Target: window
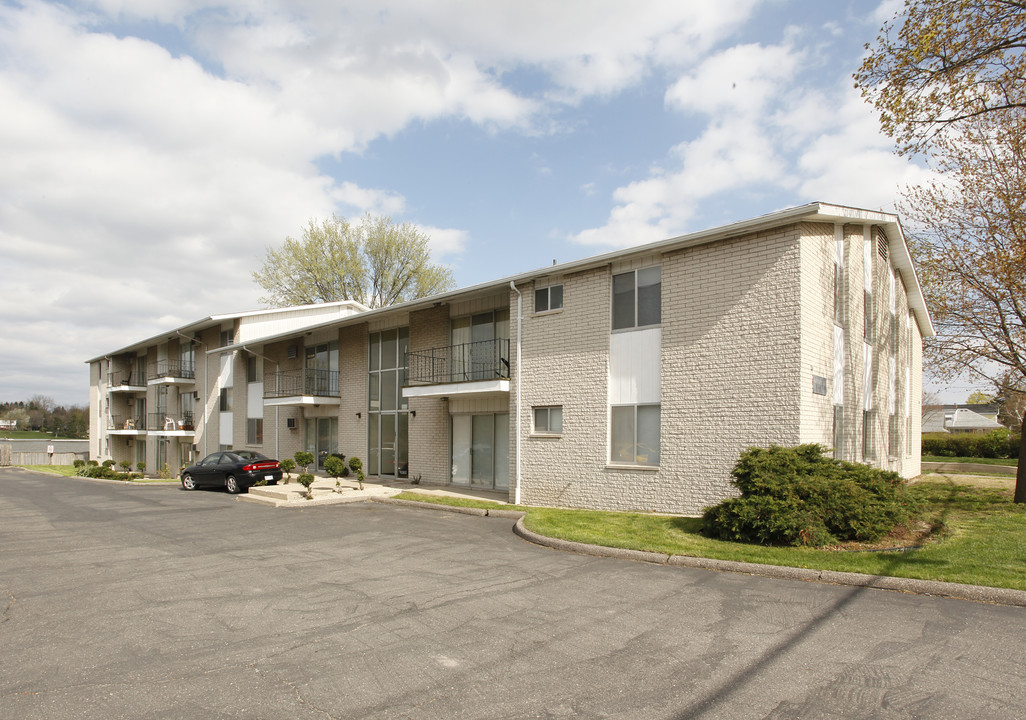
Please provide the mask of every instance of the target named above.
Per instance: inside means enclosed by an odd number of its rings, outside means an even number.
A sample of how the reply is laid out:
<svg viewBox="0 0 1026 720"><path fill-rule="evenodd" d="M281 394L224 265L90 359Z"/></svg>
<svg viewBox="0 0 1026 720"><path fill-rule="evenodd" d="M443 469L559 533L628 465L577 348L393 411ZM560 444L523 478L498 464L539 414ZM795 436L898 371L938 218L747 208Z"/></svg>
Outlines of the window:
<svg viewBox="0 0 1026 720"><path fill-rule="evenodd" d="M234 334L232 330L222 330L220 333L220 347L226 347L232 345L234 340Z"/></svg>
<svg viewBox="0 0 1026 720"><path fill-rule="evenodd" d="M863 410L863 461L869 461L875 459L875 450L872 443L874 415L872 410Z"/></svg>
<svg viewBox="0 0 1026 720"><path fill-rule="evenodd" d="M660 405L638 405L634 406L611 406L611 462L635 465L648 465L655 466L659 465L660 425Z"/></svg>
<svg viewBox="0 0 1026 720"><path fill-rule="evenodd" d="M254 445L259 445L263 444L263 418L249 418L247 421L247 444Z"/></svg>
<svg viewBox="0 0 1026 720"><path fill-rule="evenodd" d="M563 286L560 284L538 289L535 290L535 302L534 311L537 313L563 308Z"/></svg>
<svg viewBox="0 0 1026 720"><path fill-rule="evenodd" d="M247 382L251 383L263 381L262 364L261 359L257 357L252 356L247 358Z"/></svg>
<svg viewBox="0 0 1026 720"><path fill-rule="evenodd" d="M221 388L220 393L219 410L222 412L228 412L232 411L232 388L228 387L229 388Z"/></svg>
<svg viewBox="0 0 1026 720"><path fill-rule="evenodd" d="M562 433L562 406L553 406L551 407L538 407L534 408L534 432L538 434L557 435Z"/></svg>
<svg viewBox="0 0 1026 720"><path fill-rule="evenodd" d="M616 330L657 325L661 322L661 266L655 266L614 275L612 279L612 329Z"/></svg>

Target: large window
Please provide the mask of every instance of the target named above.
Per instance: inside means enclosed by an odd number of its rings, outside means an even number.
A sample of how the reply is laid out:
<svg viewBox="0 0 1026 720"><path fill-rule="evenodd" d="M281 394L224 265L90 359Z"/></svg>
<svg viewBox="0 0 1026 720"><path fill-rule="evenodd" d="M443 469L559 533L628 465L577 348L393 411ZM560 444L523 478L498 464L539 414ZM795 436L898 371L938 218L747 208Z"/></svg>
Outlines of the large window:
<svg viewBox="0 0 1026 720"><path fill-rule="evenodd" d="M263 418L247 418L247 444L252 445L259 445L263 444Z"/></svg>
<svg viewBox="0 0 1026 720"><path fill-rule="evenodd" d="M658 466L660 458L660 405L611 406L611 462L617 463Z"/></svg>
<svg viewBox="0 0 1026 720"><path fill-rule="evenodd" d="M661 270L660 265L614 275L612 279L612 330L618 330L657 325L661 322Z"/></svg>
<svg viewBox="0 0 1026 720"><path fill-rule="evenodd" d="M219 405L219 412L232 412L232 387L227 387L220 390Z"/></svg>
<svg viewBox="0 0 1026 720"><path fill-rule="evenodd" d="M409 327L403 327L370 334L369 342L368 437L367 471L369 475L406 477L408 473L408 399L402 395L402 388L407 384L409 337Z"/></svg>

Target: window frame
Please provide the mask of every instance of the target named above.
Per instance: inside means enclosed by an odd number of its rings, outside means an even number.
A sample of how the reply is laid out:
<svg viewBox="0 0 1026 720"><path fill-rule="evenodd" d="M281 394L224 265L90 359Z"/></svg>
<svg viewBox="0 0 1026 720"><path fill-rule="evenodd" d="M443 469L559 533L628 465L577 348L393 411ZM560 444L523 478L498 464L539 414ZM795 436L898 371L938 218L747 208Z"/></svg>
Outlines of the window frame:
<svg viewBox="0 0 1026 720"><path fill-rule="evenodd" d="M563 433L563 405L532 406L532 435L550 437L560 437ZM553 411L558 412L559 424L558 429L552 429L552 423ZM546 419L544 430L539 428L538 418L540 412L543 412Z"/></svg>
<svg viewBox="0 0 1026 720"><path fill-rule="evenodd" d="M622 272L612 273L610 281L610 326L612 332L622 332L656 327L660 327L662 323L661 313L662 283L661 264L655 264ZM654 296L657 300L655 308L656 319L651 322L641 322L642 304L640 300L642 293L641 288L650 288L658 286L658 292ZM624 299L629 294L623 290L617 293L617 280L628 276L632 277L632 286L629 292L630 302L632 306L632 320L630 325L623 324L617 325L623 319L617 317L624 313L618 311L621 307L618 303L629 302ZM654 270L658 271L659 277L658 283L648 283L642 286L639 281L639 275L649 273Z"/></svg>
<svg viewBox="0 0 1026 720"><path fill-rule="evenodd" d="M555 312L559 311L563 309L565 296L563 283L555 283L541 287L536 287L534 293L534 313L539 314ZM553 304L553 290L558 288L558 306ZM545 299L545 308L539 308L539 299L543 295Z"/></svg>
<svg viewBox="0 0 1026 720"><path fill-rule="evenodd" d="M608 461L610 466L658 469L661 464L661 403L639 403L635 404L619 404L610 406L609 421L609 448ZM639 410L656 408L658 416L658 421L656 425L655 452L655 462L638 461L639 451L642 446L639 436ZM618 410L632 410L631 419L633 440L632 444L633 448L631 460L615 459L614 455L617 445L615 434L616 424L614 416Z"/></svg>

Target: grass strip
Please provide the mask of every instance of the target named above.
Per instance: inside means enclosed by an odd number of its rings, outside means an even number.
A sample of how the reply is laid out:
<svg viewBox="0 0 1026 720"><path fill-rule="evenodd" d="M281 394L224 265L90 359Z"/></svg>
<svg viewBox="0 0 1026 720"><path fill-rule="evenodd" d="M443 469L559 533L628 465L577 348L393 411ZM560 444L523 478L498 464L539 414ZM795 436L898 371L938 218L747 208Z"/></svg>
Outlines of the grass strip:
<svg viewBox="0 0 1026 720"><path fill-rule="evenodd" d="M943 463L960 463L983 464L1017 467L1018 463L1018 459L996 458L949 457L941 456L933 456L925 455L921 458L922 462Z"/></svg>
<svg viewBox="0 0 1026 720"><path fill-rule="evenodd" d="M520 506L527 514L524 521L528 529L545 536L602 546L735 561L950 582L1026 590L1026 506L1011 503L1011 490L957 484L949 480L925 479L909 488L925 505L924 518L936 531L912 551L858 551L797 547L768 547L710 539L701 534L701 519L673 516ZM498 502L404 492L398 498L468 507L515 508Z"/></svg>

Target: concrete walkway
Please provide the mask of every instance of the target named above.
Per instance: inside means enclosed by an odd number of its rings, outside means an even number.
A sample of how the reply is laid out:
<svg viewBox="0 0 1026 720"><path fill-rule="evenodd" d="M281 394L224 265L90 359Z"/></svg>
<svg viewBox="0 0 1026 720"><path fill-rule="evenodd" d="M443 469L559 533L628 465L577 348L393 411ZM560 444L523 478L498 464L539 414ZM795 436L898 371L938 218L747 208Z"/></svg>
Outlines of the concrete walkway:
<svg viewBox="0 0 1026 720"><path fill-rule="evenodd" d="M410 489L423 494L456 497L469 497L500 502L505 502L507 496L505 492L486 491L472 488L426 486L414 485L405 480L389 481L376 478L372 481L364 480L362 490L353 478L342 478L337 481L332 477L317 476L311 487L313 498L309 499L305 488L296 481L294 476L288 484L283 481L276 485L251 487L248 492L239 496L239 500L278 507L297 508L334 504L360 502L392 497Z"/></svg>

